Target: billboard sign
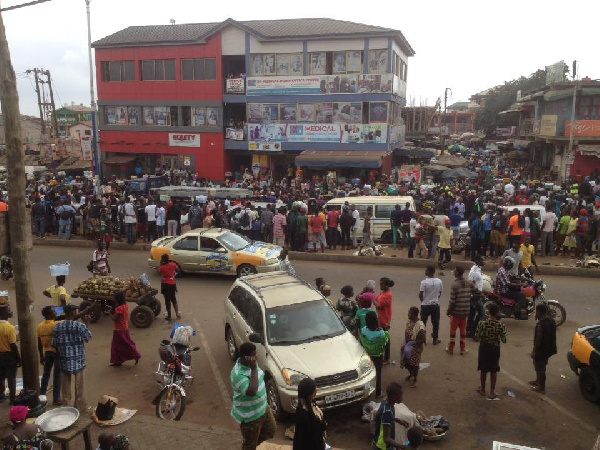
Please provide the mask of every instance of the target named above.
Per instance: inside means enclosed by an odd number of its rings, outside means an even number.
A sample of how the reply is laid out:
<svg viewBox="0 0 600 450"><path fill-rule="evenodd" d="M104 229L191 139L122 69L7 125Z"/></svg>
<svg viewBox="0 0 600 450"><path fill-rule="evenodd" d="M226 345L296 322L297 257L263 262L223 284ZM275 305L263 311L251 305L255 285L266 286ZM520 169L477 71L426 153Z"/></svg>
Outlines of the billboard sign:
<svg viewBox="0 0 600 450"><path fill-rule="evenodd" d="M564 61L560 61L549 66L546 66L546 85L555 83L559 83L565 81L565 65Z"/></svg>
<svg viewBox="0 0 600 450"><path fill-rule="evenodd" d="M226 79L226 93L231 93L235 94L242 93L242 95L245 91L245 85L244 78L229 78L231 79Z"/></svg>
<svg viewBox="0 0 600 450"><path fill-rule="evenodd" d="M597 138L600 137L600 120L576 120L574 123L573 132L573 136L578 137L593 137ZM565 136L570 136L571 132L571 121L566 121Z"/></svg>
<svg viewBox="0 0 600 450"><path fill-rule="evenodd" d="M543 115L540 122L540 129L539 134L543 136L556 136L557 123L558 115Z"/></svg>
<svg viewBox="0 0 600 450"><path fill-rule="evenodd" d="M200 147L200 134L180 133L169 133L169 147Z"/></svg>

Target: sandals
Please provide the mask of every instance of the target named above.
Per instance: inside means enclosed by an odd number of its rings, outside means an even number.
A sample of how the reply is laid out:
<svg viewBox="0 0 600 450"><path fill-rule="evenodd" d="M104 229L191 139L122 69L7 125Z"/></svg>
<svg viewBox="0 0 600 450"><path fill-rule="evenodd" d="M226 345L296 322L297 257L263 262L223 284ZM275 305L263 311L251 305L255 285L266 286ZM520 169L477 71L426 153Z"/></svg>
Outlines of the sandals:
<svg viewBox="0 0 600 450"><path fill-rule="evenodd" d="M500 401L500 399L498 395L493 395L495 396L489 396L488 395L487 400L492 401Z"/></svg>
<svg viewBox="0 0 600 450"><path fill-rule="evenodd" d="M482 390L480 386L479 388L476 389L476 392L480 394L481 396L485 397L486 395L485 390Z"/></svg>

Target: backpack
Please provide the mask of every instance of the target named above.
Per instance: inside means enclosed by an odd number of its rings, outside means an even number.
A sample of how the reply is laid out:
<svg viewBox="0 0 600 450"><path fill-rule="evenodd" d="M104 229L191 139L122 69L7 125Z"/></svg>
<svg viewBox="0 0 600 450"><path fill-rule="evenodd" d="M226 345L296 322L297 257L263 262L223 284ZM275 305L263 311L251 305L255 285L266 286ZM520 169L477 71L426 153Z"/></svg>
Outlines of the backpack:
<svg viewBox="0 0 600 450"><path fill-rule="evenodd" d="M63 208L60 217L61 220L70 220L72 217L72 213L70 209Z"/></svg>
<svg viewBox="0 0 600 450"><path fill-rule="evenodd" d="M240 215L240 217L239 222L241 227L245 228L250 226L250 219L249 214L248 212L244 210Z"/></svg>

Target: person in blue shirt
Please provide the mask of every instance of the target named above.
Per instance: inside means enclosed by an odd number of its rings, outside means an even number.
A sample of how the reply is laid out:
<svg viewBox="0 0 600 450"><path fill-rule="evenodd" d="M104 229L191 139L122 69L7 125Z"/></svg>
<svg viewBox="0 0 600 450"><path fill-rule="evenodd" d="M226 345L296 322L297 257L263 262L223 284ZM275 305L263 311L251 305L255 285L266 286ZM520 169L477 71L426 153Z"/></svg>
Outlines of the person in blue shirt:
<svg viewBox="0 0 600 450"><path fill-rule="evenodd" d="M71 231L72 223L76 213L75 209L71 205L65 204L65 200L60 200L60 206L57 211L57 215L59 219L58 239L61 241L62 233L65 233L66 240L70 240L71 236Z"/></svg>
<svg viewBox="0 0 600 450"><path fill-rule="evenodd" d="M482 219L484 228L484 239L482 243L481 254L484 258L487 254L488 246L490 247L490 251L489 256L493 256L494 250L494 246L490 244L490 240L492 228L493 209L490 209L490 206L488 206L487 210Z"/></svg>
<svg viewBox="0 0 600 450"><path fill-rule="evenodd" d="M469 233L468 233L471 237L471 258L473 262L481 253L481 245L485 238L485 231L484 224L481 218L474 212L472 219Z"/></svg>
<svg viewBox="0 0 600 450"><path fill-rule="evenodd" d="M403 390L401 385L396 382L392 382L387 386L386 391L387 397L382 402L375 416L375 434L372 443L374 449L386 450L401 449L406 449L405 444L395 441L395 424L398 423L408 428L408 423L395 418L395 404L403 402Z"/></svg>
<svg viewBox="0 0 600 450"><path fill-rule="evenodd" d="M452 213L449 217L451 224L450 230L451 228L453 235L454 245L457 245L460 237L460 224L464 217L459 213L459 207L455 206Z"/></svg>

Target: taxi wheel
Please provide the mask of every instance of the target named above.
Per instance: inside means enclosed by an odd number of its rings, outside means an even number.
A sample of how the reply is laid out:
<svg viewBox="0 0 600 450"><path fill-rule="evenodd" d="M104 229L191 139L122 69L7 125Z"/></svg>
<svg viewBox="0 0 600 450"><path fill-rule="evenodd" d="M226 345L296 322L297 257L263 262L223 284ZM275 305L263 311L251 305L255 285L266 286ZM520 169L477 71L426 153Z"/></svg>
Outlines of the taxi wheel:
<svg viewBox="0 0 600 450"><path fill-rule="evenodd" d="M596 403L600 402L600 371L595 371L589 367L583 367L580 372L579 379L580 390L583 396L588 400L592 402Z"/></svg>
<svg viewBox="0 0 600 450"><path fill-rule="evenodd" d="M237 272L238 277L241 277L256 274L257 272L256 268L253 266L249 264L243 264L238 267Z"/></svg>

